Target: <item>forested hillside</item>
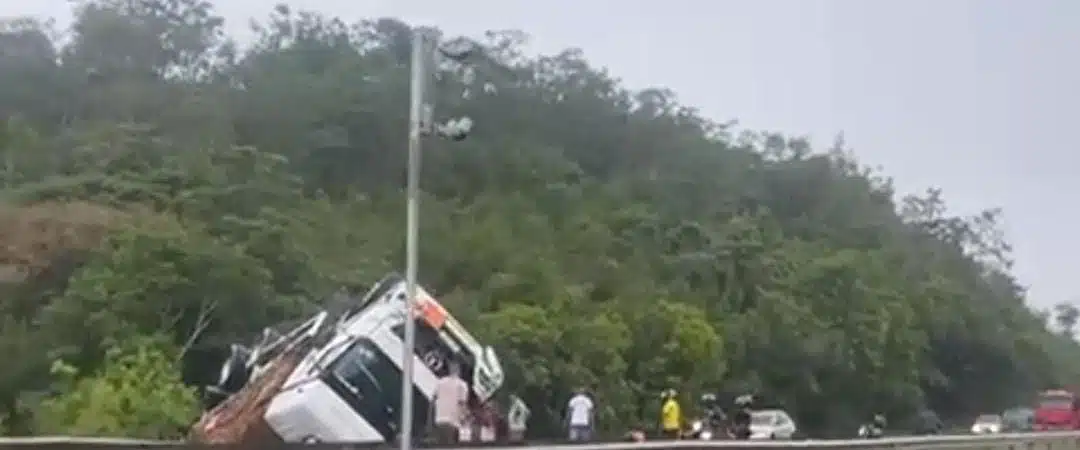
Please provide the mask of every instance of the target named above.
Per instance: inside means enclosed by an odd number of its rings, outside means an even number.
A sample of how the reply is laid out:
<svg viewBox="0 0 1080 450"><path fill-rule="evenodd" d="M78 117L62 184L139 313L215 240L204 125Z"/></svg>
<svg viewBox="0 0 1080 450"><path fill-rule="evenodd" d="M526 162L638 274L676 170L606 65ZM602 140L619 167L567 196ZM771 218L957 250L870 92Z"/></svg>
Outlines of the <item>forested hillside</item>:
<svg viewBox="0 0 1080 450"><path fill-rule="evenodd" d="M520 32L490 32L479 42L486 48L473 76L447 65L437 82L439 114L470 115L478 126L466 142L432 142L424 157L420 276L476 334L498 344L512 386L534 407L534 431L550 434L571 388L592 386L607 429L654 420L660 390L674 386L688 403L705 389L737 394L752 389L796 414L807 430L844 431L876 409L899 417L925 404L954 419L1030 401L1035 389L1080 381L1080 350L1071 339L1046 330L1046 319L1025 307L1023 290L1009 274L1009 247L1000 234L994 209L971 217L951 216L939 191L897 199L888 178L859 164L841 138L829 149L812 149L805 140L743 130L704 118L663 89L631 91L573 50L541 57L522 54ZM198 412L196 386L214 378L222 346L274 322L309 311L342 286L358 290L402 265L409 28L393 18L356 23L278 7L264 18L250 47L232 44L210 6L195 0L78 0L73 27L57 31L41 20L9 19L0 31L1 200L0 207L0 321L0 428L9 434L61 433L175 437Z"/></svg>

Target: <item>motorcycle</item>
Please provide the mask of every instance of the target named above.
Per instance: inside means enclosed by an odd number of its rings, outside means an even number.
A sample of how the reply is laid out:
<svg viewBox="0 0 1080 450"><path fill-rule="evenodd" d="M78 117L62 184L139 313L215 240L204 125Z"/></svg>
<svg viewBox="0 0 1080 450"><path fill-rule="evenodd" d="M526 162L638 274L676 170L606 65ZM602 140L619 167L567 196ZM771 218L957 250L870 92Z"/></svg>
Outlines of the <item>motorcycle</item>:
<svg viewBox="0 0 1080 450"><path fill-rule="evenodd" d="M870 439L881 438L884 432L882 428L872 424L865 424L860 426L858 433L859 438L866 439Z"/></svg>
<svg viewBox="0 0 1080 450"><path fill-rule="evenodd" d="M733 424L729 430L728 434L732 439L741 440L747 440L751 438L752 432L748 424L744 425L740 424Z"/></svg>
<svg viewBox="0 0 1080 450"><path fill-rule="evenodd" d="M699 419L692 422L688 435L688 438L702 440L711 440L718 437L717 434L717 429L706 420Z"/></svg>
<svg viewBox="0 0 1080 450"><path fill-rule="evenodd" d="M690 428L684 435L688 438L702 440L710 440L720 438L725 434L724 425L727 421L726 413L716 404L714 395L706 394L703 398L703 405L704 415L691 423Z"/></svg>
<svg viewBox="0 0 1080 450"><path fill-rule="evenodd" d="M742 409L734 412L730 415L731 419L728 432L729 436L733 439L740 440L749 440L753 433L750 426L751 420L751 411L748 409Z"/></svg>

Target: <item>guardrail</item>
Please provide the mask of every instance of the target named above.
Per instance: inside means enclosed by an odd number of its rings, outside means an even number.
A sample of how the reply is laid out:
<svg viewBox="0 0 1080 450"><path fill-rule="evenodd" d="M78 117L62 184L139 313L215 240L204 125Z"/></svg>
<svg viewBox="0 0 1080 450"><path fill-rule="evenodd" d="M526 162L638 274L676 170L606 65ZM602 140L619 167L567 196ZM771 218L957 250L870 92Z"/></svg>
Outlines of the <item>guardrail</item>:
<svg viewBox="0 0 1080 450"><path fill-rule="evenodd" d="M520 450L524 448L541 448L545 450L649 450L672 449L700 450L713 449L742 449L765 450L771 449L872 450L884 449L901 450L1080 450L1080 432L1047 432L1011 434L893 437L874 439L777 441L732 441L728 440L708 441L695 440L631 442L500 447L494 446L458 447L454 450ZM57 436L44 437L0 438L0 449L48 450L71 449L105 449L128 450L152 448L189 448L198 446L178 441L162 441L115 438L88 438ZM383 445L320 444L314 447L331 448L340 450L355 449L389 448ZM310 445L296 444L288 447L310 447Z"/></svg>

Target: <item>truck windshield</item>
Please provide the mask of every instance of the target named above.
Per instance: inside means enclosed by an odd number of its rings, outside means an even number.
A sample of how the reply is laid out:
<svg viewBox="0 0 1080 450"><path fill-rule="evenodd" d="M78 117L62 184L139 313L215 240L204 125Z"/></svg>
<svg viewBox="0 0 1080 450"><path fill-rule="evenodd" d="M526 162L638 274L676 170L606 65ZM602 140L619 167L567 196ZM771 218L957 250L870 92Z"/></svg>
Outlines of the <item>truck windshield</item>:
<svg viewBox="0 0 1080 450"><path fill-rule="evenodd" d="M348 399L351 406L363 415L372 425L381 430L394 430L398 421L397 407L401 388L401 374L396 365L369 339L360 339L332 363L328 370L346 386L354 398Z"/></svg>

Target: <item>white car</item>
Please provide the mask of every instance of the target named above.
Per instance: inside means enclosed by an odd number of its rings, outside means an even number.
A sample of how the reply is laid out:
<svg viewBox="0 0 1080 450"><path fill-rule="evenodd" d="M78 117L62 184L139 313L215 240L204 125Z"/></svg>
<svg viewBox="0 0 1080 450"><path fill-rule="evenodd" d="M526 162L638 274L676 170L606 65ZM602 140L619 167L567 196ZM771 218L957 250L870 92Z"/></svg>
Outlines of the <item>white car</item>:
<svg viewBox="0 0 1080 450"><path fill-rule="evenodd" d="M750 428L751 434L750 439L791 439L797 431L796 423L792 419L784 410L774 409L756 411L752 413Z"/></svg>
<svg viewBox="0 0 1080 450"><path fill-rule="evenodd" d="M977 417L971 428L971 432L974 434L992 434L1001 433L1003 421L1001 416L993 414L985 414Z"/></svg>

